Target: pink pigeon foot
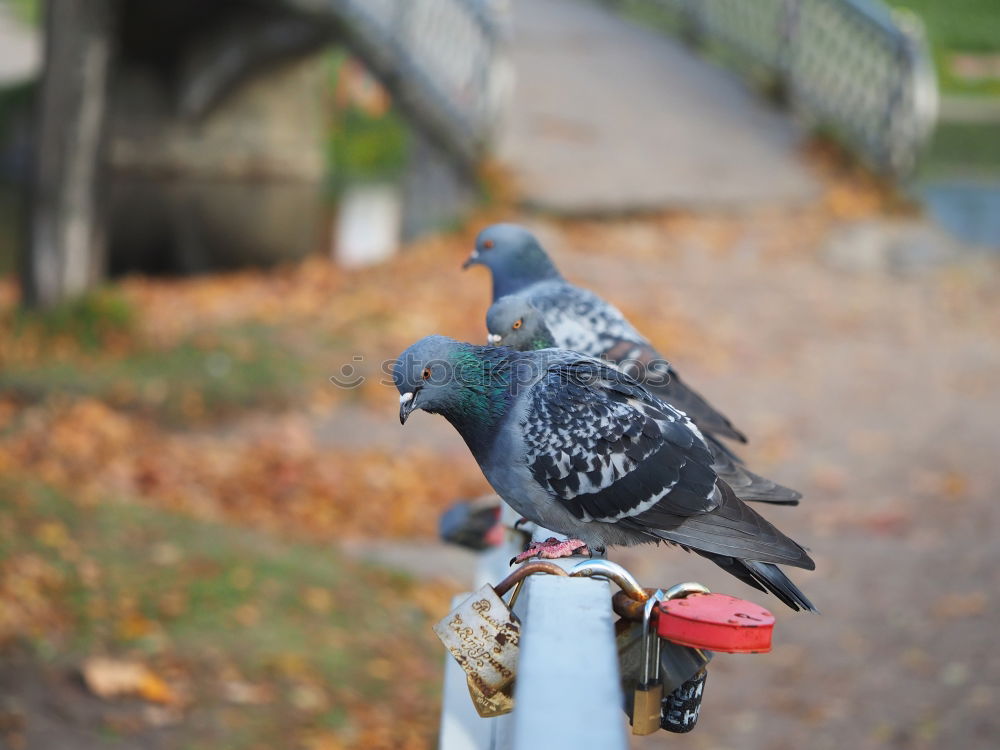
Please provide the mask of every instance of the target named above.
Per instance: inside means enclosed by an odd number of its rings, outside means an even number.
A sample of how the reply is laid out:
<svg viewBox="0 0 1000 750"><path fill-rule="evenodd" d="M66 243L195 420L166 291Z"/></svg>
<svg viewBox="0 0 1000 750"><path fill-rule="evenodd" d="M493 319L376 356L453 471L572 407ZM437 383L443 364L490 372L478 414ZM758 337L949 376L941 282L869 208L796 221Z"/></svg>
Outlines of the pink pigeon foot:
<svg viewBox="0 0 1000 750"><path fill-rule="evenodd" d="M523 552L513 558L509 564L524 562L533 557L549 559L554 559L573 556L574 554L591 555L590 551L583 541L576 539L561 540L552 537L540 542L534 542Z"/></svg>

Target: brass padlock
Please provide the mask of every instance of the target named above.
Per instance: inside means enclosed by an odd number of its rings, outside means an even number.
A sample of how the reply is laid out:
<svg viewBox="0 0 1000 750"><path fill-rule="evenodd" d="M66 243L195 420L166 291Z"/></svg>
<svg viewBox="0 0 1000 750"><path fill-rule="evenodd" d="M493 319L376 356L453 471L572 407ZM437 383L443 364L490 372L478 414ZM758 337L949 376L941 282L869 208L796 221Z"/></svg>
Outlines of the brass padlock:
<svg viewBox="0 0 1000 750"><path fill-rule="evenodd" d="M663 696L663 687L659 662L660 652L660 639L651 626L651 618L654 606L663 599L663 592L658 590L645 601L641 634L642 642L642 660L640 678L636 681L632 703L632 734L637 735L647 735L659 730Z"/></svg>
<svg viewBox="0 0 1000 750"><path fill-rule="evenodd" d="M470 696L478 714L484 718L490 718L510 713L513 709L513 683L509 684L489 698L482 693L473 681L472 677L467 677L467 683Z"/></svg>
<svg viewBox="0 0 1000 750"><path fill-rule="evenodd" d="M520 622L501 597L514 586L531 574L540 573L565 576L566 572L553 562L531 561L519 567L494 587L487 584L464 600L434 627L435 632L466 674L471 699L480 717L491 717L509 713L513 708L513 685L519 649Z"/></svg>
<svg viewBox="0 0 1000 750"><path fill-rule="evenodd" d="M505 707L504 699L496 697L513 682L518 654L520 623L491 585L486 585L463 601L433 628L435 632L465 672L467 676L473 701L481 716L496 715Z"/></svg>
<svg viewBox="0 0 1000 750"><path fill-rule="evenodd" d="M679 688L708 664L713 656L712 652L680 645L661 639L660 648L660 675L666 695ZM641 635L641 624L628 622L627 626L621 627L616 637L622 683L629 690L641 678L643 643Z"/></svg>

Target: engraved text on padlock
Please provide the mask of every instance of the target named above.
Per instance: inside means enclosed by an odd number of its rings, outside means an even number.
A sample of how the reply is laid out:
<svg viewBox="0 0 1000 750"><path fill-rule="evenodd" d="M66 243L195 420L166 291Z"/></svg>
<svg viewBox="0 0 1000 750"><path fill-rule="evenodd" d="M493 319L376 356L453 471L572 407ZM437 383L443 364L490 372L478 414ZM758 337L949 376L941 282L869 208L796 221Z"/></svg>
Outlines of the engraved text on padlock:
<svg viewBox="0 0 1000 750"><path fill-rule="evenodd" d="M487 584L466 599L434 626L434 631L468 676L475 703L480 713L490 710L488 704L504 703L504 696L498 694L513 682L518 654L520 624L508 607L492 587Z"/></svg>

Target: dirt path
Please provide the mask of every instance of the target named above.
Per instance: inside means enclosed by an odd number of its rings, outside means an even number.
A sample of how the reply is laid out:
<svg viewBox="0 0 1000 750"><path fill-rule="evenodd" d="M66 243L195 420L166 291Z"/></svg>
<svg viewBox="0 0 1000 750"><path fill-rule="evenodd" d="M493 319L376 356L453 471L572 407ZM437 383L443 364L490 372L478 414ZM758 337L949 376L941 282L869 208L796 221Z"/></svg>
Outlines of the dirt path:
<svg viewBox="0 0 1000 750"><path fill-rule="evenodd" d="M499 153L514 169L527 202L547 210L575 215L669 208L744 207L771 203L798 204L815 195L819 186L796 153L800 136L787 117L764 104L731 75L697 57L679 43L630 22L598 4L568 0L518 0L513 3L512 55L517 84Z"/></svg>

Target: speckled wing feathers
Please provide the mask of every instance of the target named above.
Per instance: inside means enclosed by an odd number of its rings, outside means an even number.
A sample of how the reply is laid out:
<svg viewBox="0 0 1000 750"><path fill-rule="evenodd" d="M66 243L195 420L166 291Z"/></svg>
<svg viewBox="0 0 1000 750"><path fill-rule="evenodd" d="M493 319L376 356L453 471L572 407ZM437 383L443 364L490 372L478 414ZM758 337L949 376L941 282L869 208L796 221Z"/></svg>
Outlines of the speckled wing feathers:
<svg viewBox="0 0 1000 750"><path fill-rule="evenodd" d="M562 281L545 281L531 286L524 293L529 301L544 315L546 324L559 347L597 356L623 340L639 343L648 343L642 336L625 318L620 311L591 292Z"/></svg>
<svg viewBox="0 0 1000 750"><path fill-rule="evenodd" d="M637 515L659 504L682 516L713 510L716 476L711 468L712 456L684 417L664 403L654 401L634 382L614 369L592 360L579 360L550 368L545 377L534 387L523 427L528 452L527 460L533 476L580 520L614 522Z"/></svg>
<svg viewBox="0 0 1000 750"><path fill-rule="evenodd" d="M563 281L545 281L531 286L523 294L544 316L545 322L558 346L608 360L617 364L624 363L627 373L642 380L654 393L685 413L705 431L746 443L745 435L733 426L729 419L716 410L698 393L683 382L660 354L625 318L619 310L591 292ZM640 369L649 371L640 374Z"/></svg>
<svg viewBox="0 0 1000 750"><path fill-rule="evenodd" d="M713 457L703 436L685 416L654 396L622 372L599 361L556 349L535 353L548 358L543 375L523 397L531 400L518 425L523 435L526 461L532 478L579 521L611 524L640 538L662 539L712 554L811 568L813 563L803 549L743 503L712 468Z"/></svg>

